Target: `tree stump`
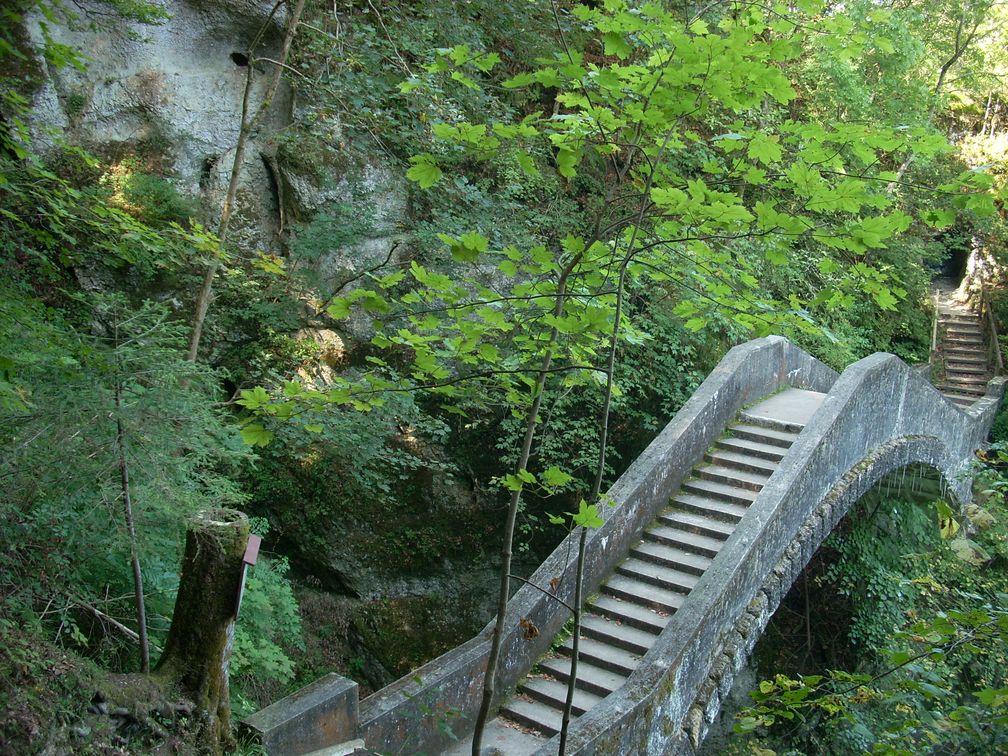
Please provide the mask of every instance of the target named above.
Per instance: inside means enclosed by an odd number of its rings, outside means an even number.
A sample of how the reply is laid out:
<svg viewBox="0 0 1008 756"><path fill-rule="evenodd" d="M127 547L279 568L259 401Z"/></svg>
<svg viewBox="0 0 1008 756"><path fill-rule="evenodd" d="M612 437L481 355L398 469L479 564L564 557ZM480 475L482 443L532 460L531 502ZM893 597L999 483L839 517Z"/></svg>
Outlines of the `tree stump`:
<svg viewBox="0 0 1008 756"><path fill-rule="evenodd" d="M249 534L248 518L242 513L228 508L202 511L191 520L188 528L180 581L172 622L163 652L154 673L176 686L191 699L204 718L200 728L201 738L210 750L217 752L235 747L230 724L229 681L229 662L234 636L236 602L242 575L242 561Z"/></svg>

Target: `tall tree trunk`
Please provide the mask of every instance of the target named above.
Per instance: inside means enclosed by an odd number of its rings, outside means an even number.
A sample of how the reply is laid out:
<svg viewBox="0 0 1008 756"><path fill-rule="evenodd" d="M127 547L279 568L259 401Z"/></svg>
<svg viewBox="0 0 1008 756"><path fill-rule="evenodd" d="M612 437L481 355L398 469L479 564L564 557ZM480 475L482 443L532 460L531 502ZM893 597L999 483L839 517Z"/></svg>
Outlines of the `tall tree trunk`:
<svg viewBox="0 0 1008 756"><path fill-rule="evenodd" d="M197 296L187 357L191 362L196 360L206 315L211 298L213 282L223 254L248 140L252 130L270 106L278 88L306 0L297 0L291 11L279 61L268 61L274 65L274 73L262 102L253 116L249 115L251 92L256 61L253 55L254 50L249 49L246 81L243 95L241 121L229 183L217 232L220 253L210 263L204 276L200 290Z"/></svg>
<svg viewBox="0 0 1008 756"><path fill-rule="evenodd" d="M132 569L133 573L138 639L141 657L141 672L146 673L150 671L150 651L146 625L145 598L139 552L137 544L135 524L132 506L128 464L126 453L124 427L121 415L121 399L122 391L120 378L117 374L115 386L116 431L116 443L119 466L121 491L130 546Z"/></svg>
<svg viewBox="0 0 1008 756"><path fill-rule="evenodd" d="M502 561L496 620L483 682L481 703L475 724L472 746L472 756L479 756L483 734L496 691L496 673L504 631L503 625L510 593L510 579L513 537L521 491L519 488L511 494L502 547ZM516 469L519 473L526 470L536 429L538 425L538 415L553 354L559 335L558 327L553 327L551 331L535 388L532 403L526 421L526 428L520 455ZM566 267L559 278L553 313L557 319L562 315L566 297L567 280L581 257L577 256Z"/></svg>
<svg viewBox="0 0 1008 756"><path fill-rule="evenodd" d="M215 753L235 747L230 724L229 661L234 638L236 604L242 577L242 561L249 535L249 519L242 513L228 508L203 511L191 520L188 528L179 588L172 620L164 651L155 670L157 675L178 686L191 699L202 714L201 738L208 748Z"/></svg>
<svg viewBox="0 0 1008 756"><path fill-rule="evenodd" d="M579 659L579 645L581 626L581 619L583 596L583 584L586 544L588 528L582 525L579 536L575 582L575 593L573 605L574 624L572 634L572 645L571 664L565 702L563 711L558 752L561 756L566 753L566 745L573 706L573 700L577 683L577 670Z"/></svg>

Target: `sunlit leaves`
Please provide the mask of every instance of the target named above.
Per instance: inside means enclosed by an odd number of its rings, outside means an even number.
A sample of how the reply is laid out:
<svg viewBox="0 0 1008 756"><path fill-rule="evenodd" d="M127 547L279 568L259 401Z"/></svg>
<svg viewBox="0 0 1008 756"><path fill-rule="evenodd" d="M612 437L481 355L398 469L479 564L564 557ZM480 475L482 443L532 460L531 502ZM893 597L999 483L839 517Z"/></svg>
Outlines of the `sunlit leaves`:
<svg viewBox="0 0 1008 756"><path fill-rule="evenodd" d="M240 433L244 442L250 446L267 446L272 440L274 435L272 431L266 430L262 424L257 422L251 422L242 427Z"/></svg>
<svg viewBox="0 0 1008 756"><path fill-rule="evenodd" d="M406 172L406 177L410 180L416 182L423 189L428 189L441 179L443 173L441 169L437 164L433 156L425 153L426 154L417 155L410 158L411 166Z"/></svg>
<svg viewBox="0 0 1008 756"><path fill-rule="evenodd" d="M749 157L767 165L777 163L781 158L783 154L781 147L779 145L779 137L762 133L756 133L750 141L747 152Z"/></svg>

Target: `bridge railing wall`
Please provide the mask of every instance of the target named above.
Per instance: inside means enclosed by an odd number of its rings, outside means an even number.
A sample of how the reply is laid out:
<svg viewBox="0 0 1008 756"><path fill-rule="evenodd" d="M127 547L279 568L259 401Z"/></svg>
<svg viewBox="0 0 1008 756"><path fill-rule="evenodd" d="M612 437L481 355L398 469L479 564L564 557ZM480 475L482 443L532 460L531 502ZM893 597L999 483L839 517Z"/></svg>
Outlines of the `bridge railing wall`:
<svg viewBox="0 0 1008 756"><path fill-rule="evenodd" d="M862 491L888 471L913 462L923 462L938 468L959 496L968 496L968 484L960 475L974 451L985 438L1000 401L1004 379L992 380L986 396L964 411L943 398L924 378L893 355L875 354L847 368L723 548L626 685L575 722L568 740L568 753L676 753L689 750L686 720L702 689L710 695L712 667L718 659L732 667L722 685L726 694L733 673L744 664L758 631L739 649L725 653L731 638L739 639L741 627L748 621L763 625L819 544ZM709 721L717 710L717 699L705 712ZM541 756L557 750L553 743L540 751Z"/></svg>
<svg viewBox="0 0 1008 756"><path fill-rule="evenodd" d="M766 337L735 347L723 359L674 418L607 492L615 506L603 508L604 525L588 534L585 579L586 592L592 592L650 522L715 439L743 406L788 386L826 392L836 379L837 373L781 337ZM435 752L451 743L448 727L460 734L471 728L478 706L493 625L492 621L479 635L360 702L358 727L326 739L362 737L370 748L394 752ZM503 698L546 650L569 614L554 598L528 585L518 589L508 607L498 680ZM529 579L548 590L551 580L560 579L556 595L569 603L573 598L575 535L564 540ZM321 732L329 718L323 701L311 716L302 715L303 727ZM518 623L525 617L539 629L538 637L529 639ZM283 701L273 705L270 720L286 721Z"/></svg>

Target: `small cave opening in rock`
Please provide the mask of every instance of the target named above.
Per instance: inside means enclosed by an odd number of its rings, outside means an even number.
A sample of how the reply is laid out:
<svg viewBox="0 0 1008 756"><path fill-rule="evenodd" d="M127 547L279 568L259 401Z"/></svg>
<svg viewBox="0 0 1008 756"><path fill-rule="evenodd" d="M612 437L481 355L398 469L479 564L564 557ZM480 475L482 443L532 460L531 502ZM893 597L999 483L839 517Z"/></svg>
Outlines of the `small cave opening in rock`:
<svg viewBox="0 0 1008 756"><path fill-rule="evenodd" d="M199 183L200 189L208 189L211 185L213 174L220 156L216 155L208 155L203 158L200 175Z"/></svg>
<svg viewBox="0 0 1008 756"><path fill-rule="evenodd" d="M234 62L236 66L241 67L247 67L249 64L249 59L246 54L241 52L235 51L230 54L230 59Z"/></svg>

